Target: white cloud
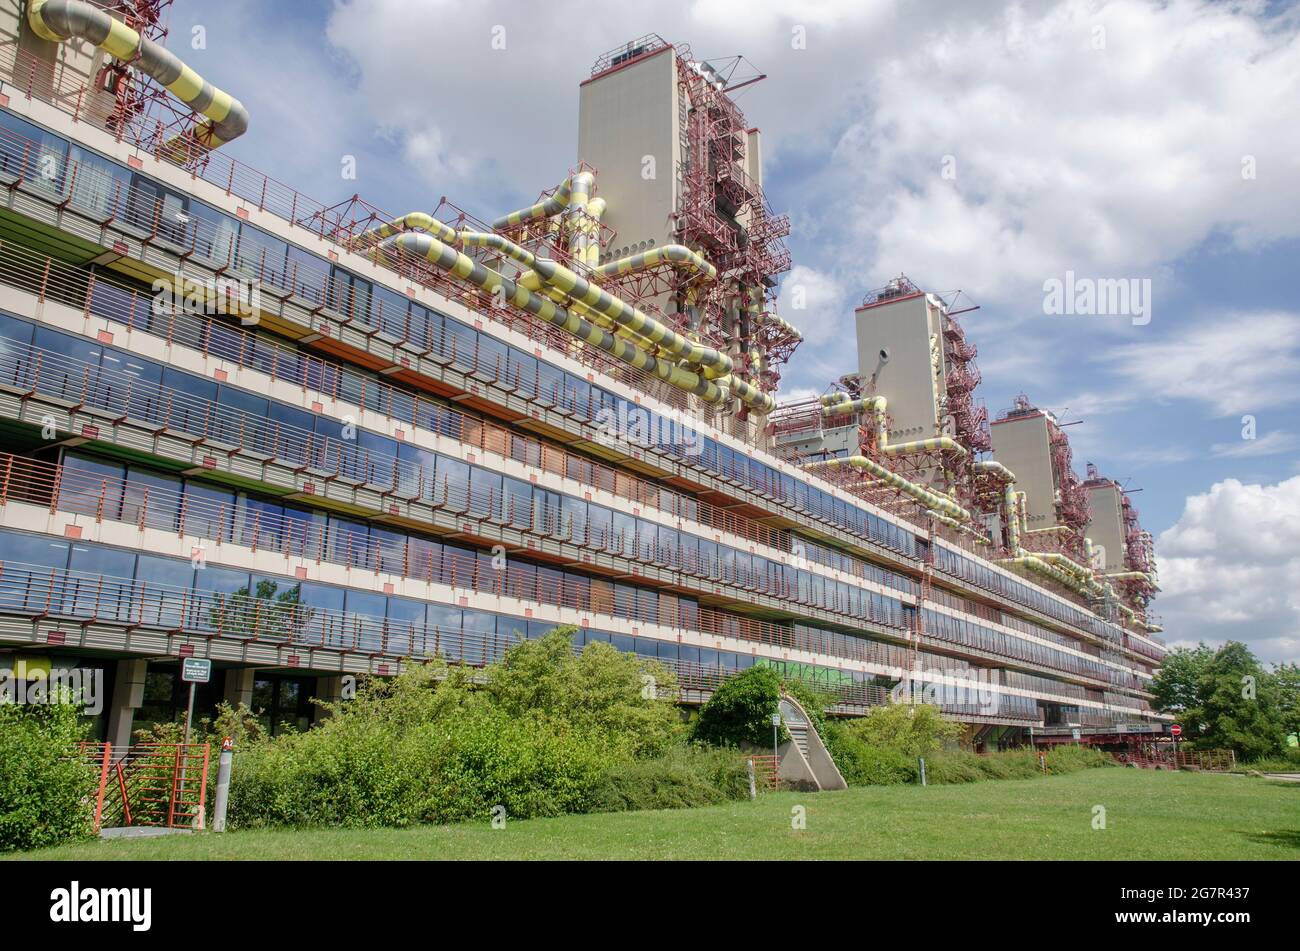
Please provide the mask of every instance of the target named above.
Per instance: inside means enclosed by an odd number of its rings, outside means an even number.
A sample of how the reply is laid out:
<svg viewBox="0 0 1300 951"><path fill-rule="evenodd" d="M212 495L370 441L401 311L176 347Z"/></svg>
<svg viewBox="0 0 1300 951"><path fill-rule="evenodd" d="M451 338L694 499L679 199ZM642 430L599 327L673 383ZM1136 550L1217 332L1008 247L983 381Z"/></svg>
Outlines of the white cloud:
<svg viewBox="0 0 1300 951"><path fill-rule="evenodd" d="M815 347L828 342L835 342L840 356L844 355L844 340L855 341L852 313L852 302L843 285L832 275L804 265L795 265L782 284L778 303L779 313L802 332L806 346ZM849 348L851 353L856 346L855 342Z"/></svg>
<svg viewBox="0 0 1300 951"><path fill-rule="evenodd" d="M1274 430L1256 438L1240 440L1234 443L1217 443L1212 446L1212 452L1215 457L1226 458L1259 457L1278 454L1294 450L1300 443L1300 438L1295 434L1278 430Z"/></svg>
<svg viewBox="0 0 1300 951"><path fill-rule="evenodd" d="M1265 408L1294 403L1300 396L1300 316L1288 313L1266 312L1249 314L1228 314L1167 339L1125 344L1111 349L1101 360L1125 378L1134 398L1161 400L1173 398L1188 399L1204 403L1214 416L1257 412Z"/></svg>
<svg viewBox="0 0 1300 951"><path fill-rule="evenodd" d="M1233 479L1214 484L1207 493L1189 497L1179 522L1158 537L1156 549L1163 592L1154 606L1164 619L1170 643L1194 643L1202 639L1215 645L1229 639L1244 641L1265 661L1285 662L1300 659L1300 476L1273 485L1245 484Z"/></svg>
<svg viewBox="0 0 1300 951"><path fill-rule="evenodd" d="M1066 3L1012 5L976 24L934 22L877 62L863 86L863 114L842 135L837 154L841 180L854 196L858 238L876 248L871 275L880 280L904 265L912 274L953 274L983 299L1023 296L1064 271L1112 277L1144 277L1215 235L1246 248L1300 232L1300 221L1291 211L1300 201L1300 127L1278 120L1293 111L1294 77L1300 66L1300 38L1294 16L1282 22L1265 21L1262 4L1129 0ZM1257 179L1242 179L1245 156L1253 156ZM956 178L941 176L945 155L955 162ZM1097 27L1104 28L1104 50L1092 47Z"/></svg>

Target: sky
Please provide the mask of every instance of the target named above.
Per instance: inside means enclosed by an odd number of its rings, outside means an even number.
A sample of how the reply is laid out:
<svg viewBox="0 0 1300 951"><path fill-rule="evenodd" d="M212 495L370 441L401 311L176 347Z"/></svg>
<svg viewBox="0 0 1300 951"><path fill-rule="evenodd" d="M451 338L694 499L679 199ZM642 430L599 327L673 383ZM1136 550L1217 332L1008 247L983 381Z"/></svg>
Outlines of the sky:
<svg viewBox="0 0 1300 951"><path fill-rule="evenodd" d="M978 346L982 396L994 417L1020 393L1069 422L1077 472L1088 462L1129 488L1156 545L1163 592L1154 605L1172 645L1242 640L1267 662L1300 662L1300 299L1293 292L1300 247L1300 6L1294 3L1120 0L928 1L661 0L647 5L441 0L174 0L168 46L250 108L250 132L227 148L245 162L328 204L358 194L392 214L435 208L442 196L484 219L532 201L576 163L577 88L599 54L650 32L689 45L700 60L742 54L768 78L736 93L749 121L764 131L764 186L772 206L792 218L793 269L782 280L781 312L806 338L783 375L783 395L815 394L852 367L853 310L865 293L901 273L938 294L962 290L967 336ZM1123 314L1052 305L1053 281L1074 292L1117 280L1133 293Z"/></svg>

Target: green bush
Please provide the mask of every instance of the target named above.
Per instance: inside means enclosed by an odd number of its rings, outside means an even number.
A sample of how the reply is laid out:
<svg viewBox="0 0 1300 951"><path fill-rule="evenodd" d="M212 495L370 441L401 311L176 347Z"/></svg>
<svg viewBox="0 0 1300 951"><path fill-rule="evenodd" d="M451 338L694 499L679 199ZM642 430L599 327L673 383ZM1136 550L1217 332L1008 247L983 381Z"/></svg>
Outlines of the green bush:
<svg viewBox="0 0 1300 951"><path fill-rule="evenodd" d="M1118 765L1113 756L1106 752L1089 747L1069 745L1058 745L1045 755L1048 772L1052 774L1063 774L1075 772L1090 768L1114 766Z"/></svg>
<svg viewBox="0 0 1300 951"><path fill-rule="evenodd" d="M86 728L79 718L80 706L70 703L20 704L0 703L0 852L39 848L93 836L94 803L99 773L82 756L78 743L86 738Z"/></svg>
<svg viewBox="0 0 1300 951"><path fill-rule="evenodd" d="M748 797L748 772L744 758L729 750L686 747L676 749L653 759L621 764L607 771L593 787L590 809L599 812L697 807Z"/></svg>
<svg viewBox="0 0 1300 951"><path fill-rule="evenodd" d="M263 740L251 739L239 748L231 781L230 826L393 826L490 818L498 805L516 819L588 810L602 787L604 808L617 801L611 778L643 761L653 762L680 744L684 730L675 708L676 685L671 673L660 665L601 644L588 645L579 656L571 648L571 627L514 646L500 662L477 672L437 662L408 669L390 681L372 679L361 685L354 700L326 706L330 715L315 730ZM729 781L726 774L700 767L697 776Z"/></svg>
<svg viewBox="0 0 1300 951"><path fill-rule="evenodd" d="M718 685L709 701L702 706L694 724L694 739L715 746L738 746L745 743L766 747L772 742L771 716L778 710L781 683L779 675L770 667L759 665L750 668ZM788 737L783 728L781 740Z"/></svg>
<svg viewBox="0 0 1300 951"><path fill-rule="evenodd" d="M827 748L845 780L850 786L907 784L916 781L918 767L915 759L893 750L869 746L850 725L842 721L831 721L822 735Z"/></svg>

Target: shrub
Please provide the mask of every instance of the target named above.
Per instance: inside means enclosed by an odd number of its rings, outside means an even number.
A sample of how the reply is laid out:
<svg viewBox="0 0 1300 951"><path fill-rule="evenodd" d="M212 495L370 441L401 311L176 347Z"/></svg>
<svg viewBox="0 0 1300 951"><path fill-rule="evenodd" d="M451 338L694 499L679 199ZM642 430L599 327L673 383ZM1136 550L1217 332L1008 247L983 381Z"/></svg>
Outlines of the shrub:
<svg viewBox="0 0 1300 951"><path fill-rule="evenodd" d="M766 747L772 740L771 716L777 712L781 683L779 676L774 669L762 665L752 667L722 682L703 706L694 724L694 737L699 741L717 746L738 746L745 743Z"/></svg>
<svg viewBox="0 0 1300 951"><path fill-rule="evenodd" d="M618 765L607 771L593 787L590 809L599 812L697 807L748 797L748 774L744 758L729 750L682 747L653 759Z"/></svg>
<svg viewBox="0 0 1300 951"><path fill-rule="evenodd" d="M823 738L832 757L849 786L876 785L898 785L916 781L917 773L916 761L896 751L869 746L848 724L841 722L832 722L827 725Z"/></svg>
<svg viewBox="0 0 1300 951"><path fill-rule="evenodd" d="M438 662L408 668L395 679L365 681L352 701L326 705L330 714L316 730L247 743L240 751L231 780L230 826L281 825L403 826L425 821L444 822L490 817L495 806L503 806L511 819L553 815L588 809L598 782L616 768L662 754L679 741L683 730L674 706L675 682L666 668L597 643L575 656L571 646L571 627L513 646L500 662L478 673Z"/></svg>
<svg viewBox="0 0 1300 951"><path fill-rule="evenodd" d="M958 723L943 719L937 707L925 704L886 704L871 709L867 715L848 724L847 730L871 747L890 750L912 759L937 751L946 743L955 741L961 734L962 728Z"/></svg>
<svg viewBox="0 0 1300 951"><path fill-rule="evenodd" d="M94 795L98 779L97 771L82 758L78 743L86 737L86 730L79 718L80 707L72 703L21 704L0 703L0 851L33 849L93 836Z"/></svg>
<svg viewBox="0 0 1300 951"><path fill-rule="evenodd" d="M1054 748L1045 755L1048 772L1054 774L1065 774L1079 771L1084 769L1113 766L1118 765L1111 754L1089 747L1069 745L1061 745Z"/></svg>

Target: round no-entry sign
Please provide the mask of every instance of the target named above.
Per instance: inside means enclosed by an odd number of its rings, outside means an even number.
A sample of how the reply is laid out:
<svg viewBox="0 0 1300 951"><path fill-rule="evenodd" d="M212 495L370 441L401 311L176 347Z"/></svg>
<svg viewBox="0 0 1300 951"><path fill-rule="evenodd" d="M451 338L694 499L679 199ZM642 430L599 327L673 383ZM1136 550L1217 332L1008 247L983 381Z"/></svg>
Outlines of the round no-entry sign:
<svg viewBox="0 0 1300 951"><path fill-rule="evenodd" d="M1180 737L1182 733L1182 727L1178 724L1173 724L1170 729L1172 737Z"/></svg>

